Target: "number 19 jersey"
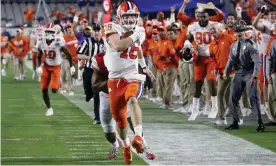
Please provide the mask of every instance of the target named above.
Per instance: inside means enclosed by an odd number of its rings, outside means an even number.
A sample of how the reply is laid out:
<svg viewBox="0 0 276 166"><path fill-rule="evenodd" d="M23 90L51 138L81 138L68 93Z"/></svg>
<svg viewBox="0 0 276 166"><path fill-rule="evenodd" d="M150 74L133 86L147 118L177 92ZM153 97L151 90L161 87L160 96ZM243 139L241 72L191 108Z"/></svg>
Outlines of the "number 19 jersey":
<svg viewBox="0 0 276 166"><path fill-rule="evenodd" d="M211 22L210 20L208 24L206 27L201 27L198 22L195 22L189 25L188 28L188 33L192 34L195 41L197 45L198 55L201 56L210 56L209 47L210 42L211 44L212 36L210 32L211 24L213 24L212 20Z"/></svg>
<svg viewBox="0 0 276 166"><path fill-rule="evenodd" d="M45 57L45 63L50 66L56 66L60 65L62 60L62 56L61 51L60 52L61 47L65 46L65 43L64 38L60 37L56 37L53 42L48 45L46 42L47 41L43 38L40 38L38 42L37 43L36 48L40 48L38 49L42 50L43 54Z"/></svg>

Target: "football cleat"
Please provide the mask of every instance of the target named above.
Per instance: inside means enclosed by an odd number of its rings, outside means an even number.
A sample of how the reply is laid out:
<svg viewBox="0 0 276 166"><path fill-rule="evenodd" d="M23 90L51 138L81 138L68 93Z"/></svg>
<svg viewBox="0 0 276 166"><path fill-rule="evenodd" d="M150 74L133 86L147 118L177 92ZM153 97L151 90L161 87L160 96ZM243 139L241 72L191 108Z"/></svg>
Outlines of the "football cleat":
<svg viewBox="0 0 276 166"><path fill-rule="evenodd" d="M115 160L117 158L117 154L119 150L119 145L118 147L112 146L109 154L108 155L108 160Z"/></svg>
<svg viewBox="0 0 276 166"><path fill-rule="evenodd" d="M156 159L155 158L155 155L151 150L149 146L145 146L145 148L144 148L147 159L152 160Z"/></svg>
<svg viewBox="0 0 276 166"><path fill-rule="evenodd" d="M126 147L123 147L123 155L125 163L129 165L130 164L132 163L132 153L130 147L130 146Z"/></svg>
<svg viewBox="0 0 276 166"><path fill-rule="evenodd" d="M194 121L197 117L199 114L199 109L193 107L192 113L188 119L188 121Z"/></svg>
<svg viewBox="0 0 276 166"><path fill-rule="evenodd" d="M53 109L51 108L49 108L46 113L46 116L51 116L55 113L53 113Z"/></svg>
<svg viewBox="0 0 276 166"><path fill-rule="evenodd" d="M218 113L218 108L216 106L212 106L211 111L208 115L208 118L214 119L214 117L215 119Z"/></svg>
<svg viewBox="0 0 276 166"><path fill-rule="evenodd" d="M140 153L144 153L144 145L142 137L138 136L135 136L131 143L133 147L134 148L135 148L137 153L140 154Z"/></svg>
<svg viewBox="0 0 276 166"><path fill-rule="evenodd" d="M210 104L206 104L203 109L203 115L209 115L210 111L211 113L211 108L212 108Z"/></svg>

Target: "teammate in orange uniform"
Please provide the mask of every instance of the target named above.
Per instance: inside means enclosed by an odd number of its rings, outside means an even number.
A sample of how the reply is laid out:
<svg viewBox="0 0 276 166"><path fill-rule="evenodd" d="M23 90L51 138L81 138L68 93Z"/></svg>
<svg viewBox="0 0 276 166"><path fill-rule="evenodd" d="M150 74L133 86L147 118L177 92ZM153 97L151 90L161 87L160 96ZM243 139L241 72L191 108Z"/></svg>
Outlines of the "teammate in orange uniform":
<svg viewBox="0 0 276 166"><path fill-rule="evenodd" d="M37 76L37 74L36 70L37 66L41 65L36 63L38 63L37 54L36 46L35 48L37 42L42 39L43 35L43 28L45 28L41 25L37 25L35 31L33 31L33 32L30 36L30 46L32 50L32 59L33 69L33 73L32 77L34 80Z"/></svg>
<svg viewBox="0 0 276 166"><path fill-rule="evenodd" d="M189 43L194 40L198 46L195 49L198 55L198 59L195 61L194 66L195 93L193 100L193 110L191 115L188 120L195 120L199 113L200 107L200 100L199 98L201 94L201 89L204 82L205 77L207 76L207 80L211 96L212 106L211 111L208 115L209 118L216 118L217 112L218 114L217 102L216 81L216 77L213 72L215 69L215 63L214 58L210 57L209 46L211 42L212 37L210 33L210 27L213 22L209 21L208 17L208 13L202 10L199 14L199 22L195 22L188 26L187 40L185 41L184 46L187 49L191 49L193 44Z"/></svg>
<svg viewBox="0 0 276 166"><path fill-rule="evenodd" d="M215 38L211 42L209 46L210 54L215 58L216 62L216 70L218 86L218 113L217 118L218 118L215 124L221 125L222 123L227 124L226 119L226 113L225 109L226 107L224 104L224 100L228 102L228 98L225 98L225 93L226 95L227 88L230 88L231 79L229 76L226 80L222 78L224 69L225 69L228 59L230 51L231 44L236 40L236 38L230 35L225 32L221 32L220 29L219 24L213 24L211 27L210 31L212 35Z"/></svg>
<svg viewBox="0 0 276 166"><path fill-rule="evenodd" d="M73 64L75 69L78 69L78 58L77 54L78 42L77 38L76 38L74 33L72 24L68 24L66 30L67 33L66 34L64 37L66 47L68 48L72 56L72 58ZM75 72L73 76L73 84L77 84L76 83L78 79L78 72Z"/></svg>
<svg viewBox="0 0 276 166"><path fill-rule="evenodd" d="M24 29L20 28L16 30L16 37L12 39L11 40L10 44L11 42L10 48L11 46L12 53L14 56L14 76L15 80L24 80L25 78L25 74L24 76L25 70L24 72L25 66L25 58L29 49L29 40L25 37L23 35L23 30Z"/></svg>
<svg viewBox="0 0 276 166"><path fill-rule="evenodd" d="M71 68L70 67L71 73L75 73L75 69L72 63L72 57L69 51L65 46L65 43L63 38L59 37L56 36L57 32L53 23L47 23L44 28L44 32L45 36L40 40L38 42L36 47L38 50L38 57L39 61L41 61L41 57L43 54L45 60L44 61L37 69L38 74L41 75L41 79L40 86L42 90L42 96L47 108L46 116L52 116L53 114L53 110L50 103L50 100L48 92L48 88L50 85L50 89L51 87L53 93L57 93L60 83L60 76L62 53L63 52L69 61Z"/></svg>
<svg viewBox="0 0 276 166"><path fill-rule="evenodd" d="M167 108L172 109L171 104L172 95L174 84L177 74L176 66L178 66L178 59L176 55L176 52L174 48L172 40L175 40L175 33L171 26L168 33L167 34L167 29L163 26L159 26L158 31L159 29L159 34L160 38L158 51L159 53L159 60L162 61L163 65L164 79L164 94L163 99L164 105L160 106L163 108ZM165 39L168 37L170 39Z"/></svg>
<svg viewBox="0 0 276 166"><path fill-rule="evenodd" d="M177 17L178 19L182 21L184 25L188 26L190 24L199 20L199 13L198 8L196 8L195 13L195 18L191 18L184 13L186 7L190 2L192 0L184 0L182 5L180 9L179 10ZM218 22L222 21L225 15L224 14L221 10L215 7L214 8L214 9L217 14L218 15L212 16L210 16L209 19L211 21Z"/></svg>
<svg viewBox="0 0 276 166"><path fill-rule="evenodd" d="M8 38L7 36L1 36L1 64L2 68L1 70L2 76L6 76L6 71L10 58L10 51L9 47Z"/></svg>
<svg viewBox="0 0 276 166"><path fill-rule="evenodd" d="M145 60L144 59L139 52L140 48L139 41L145 34L144 28L137 26L140 14L136 5L132 2L126 1L119 6L117 10L117 17L119 24L111 22L104 25L107 43L106 44L106 54L104 57L104 61L109 73L108 87L110 100L110 110L115 121L116 121L118 132L121 138L124 149L124 160L129 165L132 161L132 153L130 149L130 141L127 135L127 108L131 109L131 115L134 126L135 136L131 143L138 153L144 153L144 145L142 137L142 111L137 103L142 91L141 82L145 81L145 75L138 74L136 66L136 60L138 56L139 65L143 68L143 72L153 77L152 73L146 68ZM131 34L132 30L134 34Z"/></svg>

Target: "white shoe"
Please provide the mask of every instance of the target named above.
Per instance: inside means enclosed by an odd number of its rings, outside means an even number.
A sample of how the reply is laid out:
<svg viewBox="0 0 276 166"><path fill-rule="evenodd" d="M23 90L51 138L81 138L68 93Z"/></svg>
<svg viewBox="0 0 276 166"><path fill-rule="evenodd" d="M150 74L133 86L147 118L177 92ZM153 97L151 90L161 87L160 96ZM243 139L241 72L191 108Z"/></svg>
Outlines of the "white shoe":
<svg viewBox="0 0 276 166"><path fill-rule="evenodd" d="M225 117L225 120L221 120L221 119L216 120L214 124L219 125L227 125L227 121Z"/></svg>
<svg viewBox="0 0 276 166"><path fill-rule="evenodd" d="M218 108L216 106L212 106L211 111L208 115L208 118L214 119L214 117L215 119L218 113Z"/></svg>
<svg viewBox="0 0 276 166"><path fill-rule="evenodd" d="M152 98L154 97L148 99L152 102L155 102L156 100L156 98Z"/></svg>
<svg viewBox="0 0 276 166"><path fill-rule="evenodd" d="M19 80L19 77L14 77L15 80Z"/></svg>
<svg viewBox="0 0 276 166"><path fill-rule="evenodd" d="M53 113L53 110L54 109L51 108L47 109L46 116L51 116L55 113Z"/></svg>
<svg viewBox="0 0 276 166"><path fill-rule="evenodd" d="M199 114L199 109L197 109L193 107L193 109L192 113L188 119L188 121L194 121L197 117Z"/></svg>
<svg viewBox="0 0 276 166"><path fill-rule="evenodd" d="M265 115L265 109L266 109L265 105L261 104L260 106L261 106L260 110L261 108L261 114L264 115Z"/></svg>
<svg viewBox="0 0 276 166"><path fill-rule="evenodd" d="M180 108L173 110L173 112L182 112L184 109L184 107L180 107Z"/></svg>
<svg viewBox="0 0 276 166"><path fill-rule="evenodd" d="M157 97L155 101L157 102L161 102L162 100L162 98L158 97Z"/></svg>
<svg viewBox="0 0 276 166"><path fill-rule="evenodd" d="M211 111L211 107L212 108L210 104L206 104L204 107L202 113L203 111L203 115L209 115Z"/></svg>
<svg viewBox="0 0 276 166"><path fill-rule="evenodd" d="M247 117L248 116L252 113L251 109L247 108L242 108L241 110L243 117Z"/></svg>
<svg viewBox="0 0 276 166"><path fill-rule="evenodd" d="M244 123L243 119L240 119L240 122L237 124L242 125L244 124Z"/></svg>
<svg viewBox="0 0 276 166"><path fill-rule="evenodd" d="M185 106L183 112L181 113L191 113L193 109L193 105L191 104L189 104Z"/></svg>
<svg viewBox="0 0 276 166"><path fill-rule="evenodd" d="M19 80L25 80L25 75L21 74L23 75L20 75Z"/></svg>
<svg viewBox="0 0 276 166"><path fill-rule="evenodd" d="M1 72L2 72L2 76L6 76L6 72L5 69L2 69Z"/></svg>
<svg viewBox="0 0 276 166"><path fill-rule="evenodd" d="M144 95L143 98L148 99L150 97L148 95Z"/></svg>
<svg viewBox="0 0 276 166"><path fill-rule="evenodd" d="M68 96L74 96L74 92L72 91L68 93Z"/></svg>
<svg viewBox="0 0 276 166"><path fill-rule="evenodd" d="M66 92L66 90L60 90L59 93L61 94L65 94Z"/></svg>

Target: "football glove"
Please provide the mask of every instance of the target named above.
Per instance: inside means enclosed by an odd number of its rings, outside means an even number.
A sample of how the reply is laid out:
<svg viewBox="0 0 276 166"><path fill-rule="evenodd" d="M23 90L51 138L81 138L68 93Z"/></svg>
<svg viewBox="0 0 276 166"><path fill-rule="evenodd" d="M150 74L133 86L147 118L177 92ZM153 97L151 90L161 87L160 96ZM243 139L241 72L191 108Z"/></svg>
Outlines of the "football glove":
<svg viewBox="0 0 276 166"><path fill-rule="evenodd" d="M42 67L38 67L36 70L37 74L40 76L41 76L43 72Z"/></svg>
<svg viewBox="0 0 276 166"><path fill-rule="evenodd" d="M72 66L70 68L71 75L73 75L75 72L75 68L76 67Z"/></svg>

